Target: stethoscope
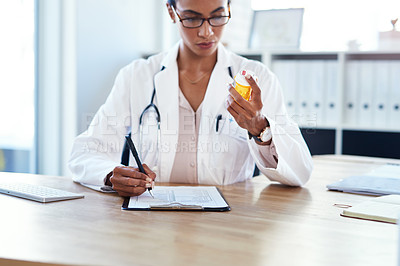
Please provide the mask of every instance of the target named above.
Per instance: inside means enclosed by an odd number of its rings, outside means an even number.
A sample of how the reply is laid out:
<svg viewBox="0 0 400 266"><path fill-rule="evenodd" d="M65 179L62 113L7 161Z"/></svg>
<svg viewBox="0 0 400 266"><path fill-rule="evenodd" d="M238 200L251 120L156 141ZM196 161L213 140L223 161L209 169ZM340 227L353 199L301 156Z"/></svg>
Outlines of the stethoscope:
<svg viewBox="0 0 400 266"><path fill-rule="evenodd" d="M165 66L162 66L161 70L154 75L153 80L153 90L151 100L149 104L145 107L140 116L139 121L139 127L141 127L143 123L143 118L147 111L154 109L154 110L156 114L156 118L158 126L159 128L160 126L161 117L160 119L160 113L157 106L154 104L154 100L156 92L155 77L158 73L162 72L165 68Z"/></svg>
<svg viewBox="0 0 400 266"><path fill-rule="evenodd" d="M154 103L155 93L156 95L155 76L166 68L163 66L160 71L155 74L153 78L153 91L150 103L145 107L140 116L139 121L139 127L143 125L142 124L143 118L146 112L154 108L154 112L155 111L157 115L156 117L158 125L159 127L160 123L160 115L159 111L157 107ZM229 65L228 70L229 74L232 79L233 79L232 69ZM218 115L217 120L217 130L218 132L218 128L219 120L223 119L222 118L222 115Z"/></svg>
<svg viewBox="0 0 400 266"><path fill-rule="evenodd" d="M142 147L143 143L143 122L145 118L148 113L152 112L156 122L157 130L157 136L156 149L158 150L160 149L161 129L160 131L161 118L159 110L154 101L156 94L155 76L164 70L166 66L162 66L159 72L156 73L153 78L153 90L150 102L144 109L141 114L139 118L139 142L140 146L139 151L141 159L143 160L145 156L146 149ZM121 164L129 165L129 148L125 142L123 153L121 160ZM216 133L219 129L220 120L222 120L222 114L219 114L216 119ZM228 68L228 72L231 78L233 79L232 69L230 65ZM129 133L129 137L131 137L131 133Z"/></svg>

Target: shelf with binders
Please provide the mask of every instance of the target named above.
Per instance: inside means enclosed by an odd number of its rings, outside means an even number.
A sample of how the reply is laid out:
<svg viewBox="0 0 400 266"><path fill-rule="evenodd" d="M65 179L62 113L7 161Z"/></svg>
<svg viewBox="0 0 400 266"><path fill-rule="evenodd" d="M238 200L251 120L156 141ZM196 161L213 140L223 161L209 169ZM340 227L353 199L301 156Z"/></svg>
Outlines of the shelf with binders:
<svg viewBox="0 0 400 266"><path fill-rule="evenodd" d="M277 76L281 84L286 106L289 114L299 125L312 154L347 154L377 156L392 158L400 158L400 154L393 152L394 146L400 142L400 53L387 51L363 52L285 52L262 53L248 51L240 54L246 57L264 62ZM382 141L381 145L369 145L369 149L365 150L364 146L368 146L368 142L374 142L374 137Z"/></svg>
<svg viewBox="0 0 400 266"><path fill-rule="evenodd" d="M339 101L340 97L338 84L339 66L338 54L324 54L320 53L316 54L305 53L303 54L273 54L271 57L271 69L278 77L281 83L287 109L292 118L302 127L311 128L309 127L320 128L336 128L338 123L340 123L340 105Z"/></svg>
<svg viewBox="0 0 400 266"><path fill-rule="evenodd" d="M370 128L374 130L379 128L379 131L396 132L400 132L400 54L386 53L366 53L364 54L358 53L356 54L346 54L346 57L344 69L345 73L343 103L343 127L347 128L360 129Z"/></svg>
<svg viewBox="0 0 400 266"><path fill-rule="evenodd" d="M288 53L273 53L263 61L268 62L270 67L280 80L288 111L292 117L300 126L304 137L310 148L312 154L336 153L400 158L400 154L394 153L386 143L399 143L400 139L400 53L386 52L338 52L318 53L290 52ZM371 145L367 152L363 147L370 141L374 141L372 136L385 136L386 141L381 146ZM357 134L362 136L357 140ZM386 152L381 148L386 146Z"/></svg>
<svg viewBox="0 0 400 266"><path fill-rule="evenodd" d="M343 98L342 147L341 152L344 154L373 156L391 158L400 158L400 57L400 53L386 52L373 52L363 53L362 52L345 54L344 67Z"/></svg>
<svg viewBox="0 0 400 266"><path fill-rule="evenodd" d="M247 58L258 60L264 62L277 76L281 84L287 110L292 119L298 123L305 140L310 148L312 154L328 154L335 153L338 144L336 131L337 126L340 122L340 93L338 81L340 77L339 66L339 58L338 53L308 53L290 52L269 54L269 53L247 51L238 53Z"/></svg>
<svg viewBox="0 0 400 266"><path fill-rule="evenodd" d="M341 111L339 79L341 74L339 70L340 63L340 56L336 53L288 53L284 54L271 54L270 61L270 65L272 70L277 76L281 83L285 101L288 112L292 119L298 123L304 138L308 145L313 155L322 154L331 154L336 152L338 143L338 139L337 128L340 123Z"/></svg>

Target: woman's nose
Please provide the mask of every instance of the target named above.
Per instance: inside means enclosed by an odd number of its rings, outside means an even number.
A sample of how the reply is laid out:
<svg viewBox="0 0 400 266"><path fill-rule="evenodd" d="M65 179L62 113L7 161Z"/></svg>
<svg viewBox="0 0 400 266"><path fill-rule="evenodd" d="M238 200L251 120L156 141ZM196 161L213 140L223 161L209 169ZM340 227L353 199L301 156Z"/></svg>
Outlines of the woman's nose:
<svg viewBox="0 0 400 266"><path fill-rule="evenodd" d="M213 31L212 27L209 23L208 21L204 21L203 25L199 28L199 30L198 35L201 37L209 38L208 37L213 35Z"/></svg>

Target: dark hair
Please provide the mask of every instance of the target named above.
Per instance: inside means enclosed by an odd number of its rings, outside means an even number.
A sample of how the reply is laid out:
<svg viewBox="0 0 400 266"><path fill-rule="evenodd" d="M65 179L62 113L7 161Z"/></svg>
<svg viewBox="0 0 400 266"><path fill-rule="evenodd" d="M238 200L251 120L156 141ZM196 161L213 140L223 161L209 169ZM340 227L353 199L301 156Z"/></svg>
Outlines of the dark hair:
<svg viewBox="0 0 400 266"><path fill-rule="evenodd" d="M176 2L179 0L168 0L168 3L175 8L176 6ZM228 4L230 4L231 0L228 0Z"/></svg>

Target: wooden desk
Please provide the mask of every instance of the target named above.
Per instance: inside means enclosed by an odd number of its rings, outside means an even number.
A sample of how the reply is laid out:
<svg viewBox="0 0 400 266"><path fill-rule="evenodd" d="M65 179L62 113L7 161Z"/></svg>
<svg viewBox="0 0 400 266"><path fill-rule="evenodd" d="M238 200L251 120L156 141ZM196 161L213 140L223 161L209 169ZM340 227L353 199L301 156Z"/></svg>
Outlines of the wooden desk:
<svg viewBox="0 0 400 266"><path fill-rule="evenodd" d="M233 210L224 213L202 212L173 212L121 211L122 198L115 195L104 194L90 190L72 182L70 178L22 174L0 173L0 180L15 180L84 193L84 199L43 204L0 194L1 217L0 222L0 265L20 265L21 261L31 261L26 265L37 265L41 263L92 265L363 265L396 265L398 237L397 225L340 217L341 209L332 205L336 203L353 204L366 200L369 196L326 191L325 185L349 175L363 173L389 160L342 156L314 156L315 169L309 183L304 188L293 188L270 183L266 178L259 176L248 182L219 187Z"/></svg>

